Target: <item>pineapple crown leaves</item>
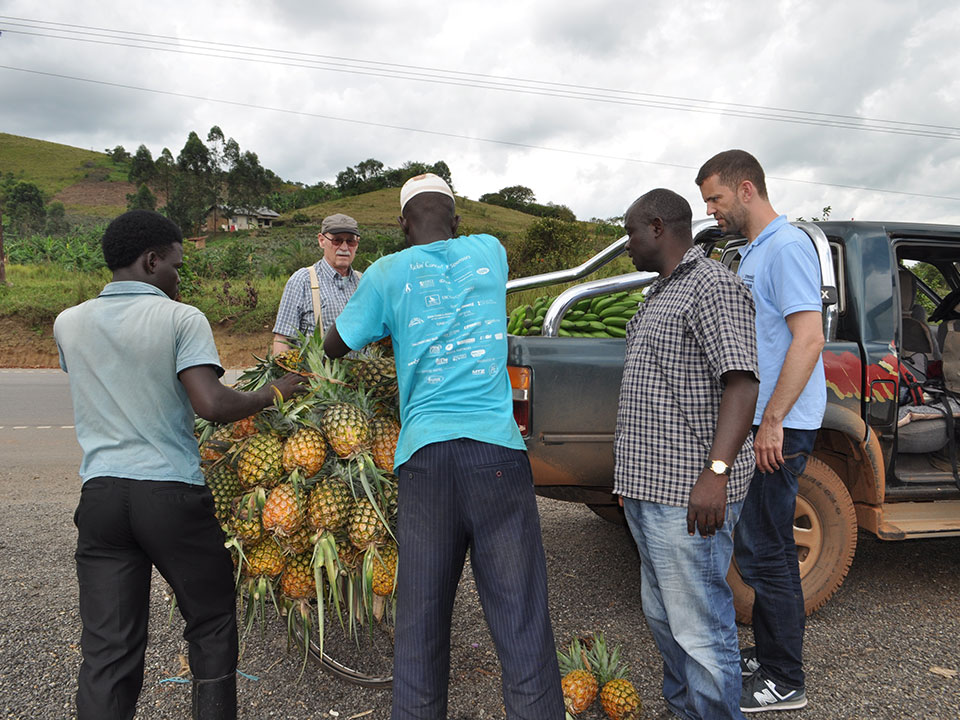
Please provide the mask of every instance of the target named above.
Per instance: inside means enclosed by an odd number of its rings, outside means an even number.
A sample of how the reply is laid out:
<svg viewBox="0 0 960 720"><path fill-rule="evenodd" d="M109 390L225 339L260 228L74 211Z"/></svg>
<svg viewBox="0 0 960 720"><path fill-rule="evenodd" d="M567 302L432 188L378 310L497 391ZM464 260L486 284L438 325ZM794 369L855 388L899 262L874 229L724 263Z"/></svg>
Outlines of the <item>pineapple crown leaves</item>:
<svg viewBox="0 0 960 720"><path fill-rule="evenodd" d="M589 660L587 648L580 638L574 637L567 649L567 653L557 650L558 663L562 674L566 674L575 670L586 670L592 673L594 671Z"/></svg>
<svg viewBox="0 0 960 720"><path fill-rule="evenodd" d="M620 660L621 645L617 644L609 651L604 634L599 632L592 635L590 639L591 646L586 655L592 664L600 685L605 685L612 680L626 678L630 667Z"/></svg>

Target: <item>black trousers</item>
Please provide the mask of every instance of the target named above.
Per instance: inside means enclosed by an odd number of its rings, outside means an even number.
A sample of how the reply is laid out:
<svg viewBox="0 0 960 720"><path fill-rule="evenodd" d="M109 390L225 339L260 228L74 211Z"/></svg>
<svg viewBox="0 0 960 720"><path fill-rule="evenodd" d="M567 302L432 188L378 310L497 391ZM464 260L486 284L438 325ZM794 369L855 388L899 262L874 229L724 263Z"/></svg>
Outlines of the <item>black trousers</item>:
<svg viewBox="0 0 960 720"><path fill-rule="evenodd" d="M399 545L397 620L395 638L392 720L446 720L452 613L456 592L468 550L481 604L501 663L504 706L508 720L561 720L564 710L554 638L549 617L545 559L529 461L524 452L462 438L424 446L398 469L399 487L398 541Z"/></svg>
<svg viewBox="0 0 960 720"><path fill-rule="evenodd" d="M85 481L74 520L79 532L76 559L79 588L82 662L79 674L77 698L78 720L126 720L133 717L143 681L152 565L156 567L172 587L185 622L184 637L189 646L189 660L194 679L213 679L236 672L238 647L232 560L224 545L225 538L213 514L213 500L207 487L175 482L159 482L103 477Z"/></svg>

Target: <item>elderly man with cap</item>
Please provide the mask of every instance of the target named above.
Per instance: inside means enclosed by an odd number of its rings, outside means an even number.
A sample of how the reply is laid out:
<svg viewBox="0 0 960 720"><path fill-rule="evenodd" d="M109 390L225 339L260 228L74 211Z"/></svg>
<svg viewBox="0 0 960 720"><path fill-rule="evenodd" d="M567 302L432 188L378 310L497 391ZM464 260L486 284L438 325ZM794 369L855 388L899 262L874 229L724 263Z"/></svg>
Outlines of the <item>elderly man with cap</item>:
<svg viewBox="0 0 960 720"><path fill-rule="evenodd" d="M356 220L346 214L338 213L324 218L318 238L319 245L323 252L323 257L312 266L299 269L293 273L287 282L280 303L274 328L274 338L272 350L275 354L289 349L289 340L297 337L298 332L307 335L312 334L316 326L321 325L324 334L342 310L356 289L361 276L360 272L353 270L351 266L356 254L360 237Z"/></svg>
<svg viewBox="0 0 960 720"><path fill-rule="evenodd" d="M390 334L395 352L400 398L401 430L395 458L399 487L398 540L398 609L395 638L392 720L441 720L447 717L451 621L455 595L468 550L480 598L502 667L504 703L507 719L560 720L565 714L547 600L546 567L529 462L512 411L512 393L506 370L506 253L499 240L489 235L455 236L459 222L451 189L438 175L426 174L411 179L401 188L401 225L409 248L377 260L367 271L356 292L325 337L325 352L336 358Z"/></svg>

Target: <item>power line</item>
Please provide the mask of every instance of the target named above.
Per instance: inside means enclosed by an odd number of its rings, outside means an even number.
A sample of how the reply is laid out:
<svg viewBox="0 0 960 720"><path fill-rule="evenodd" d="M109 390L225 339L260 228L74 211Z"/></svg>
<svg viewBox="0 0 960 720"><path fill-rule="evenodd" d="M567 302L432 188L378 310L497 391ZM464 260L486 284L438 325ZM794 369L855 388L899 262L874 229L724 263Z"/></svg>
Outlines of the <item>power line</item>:
<svg viewBox="0 0 960 720"><path fill-rule="evenodd" d="M256 104L240 101L215 98L180 92L150 88L5 65L0 64L0 69L104 86L226 105L353 124L441 137L584 157L690 170L698 170L696 166L597 153L474 136L384 123ZM960 197L937 195L816 181L802 180L767 175L771 179L787 182L932 199L960 201Z"/></svg>
<svg viewBox="0 0 960 720"><path fill-rule="evenodd" d="M526 79L365 60L189 39L65 23L58 23L0 16L15 21L13 25L49 32L7 31L25 35L177 54L327 71L460 87L470 87L522 94L696 113L772 121L793 124L940 139L960 139L960 128L936 125L704 100ZM50 27L26 24L38 22L63 28L54 31L74 34L69 36L49 34ZM279 54L293 57L280 60Z"/></svg>

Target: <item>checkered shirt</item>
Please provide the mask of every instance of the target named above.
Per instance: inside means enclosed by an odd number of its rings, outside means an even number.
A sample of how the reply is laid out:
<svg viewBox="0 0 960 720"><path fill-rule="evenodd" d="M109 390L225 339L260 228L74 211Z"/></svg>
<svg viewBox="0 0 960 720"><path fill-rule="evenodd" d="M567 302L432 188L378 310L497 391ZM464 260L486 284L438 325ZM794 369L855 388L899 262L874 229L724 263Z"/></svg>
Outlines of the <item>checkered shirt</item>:
<svg viewBox="0 0 960 720"><path fill-rule="evenodd" d="M315 320L310 279L309 268L300 268L292 274L287 282L282 295L273 332L291 338L296 337L298 331L306 335L311 335L315 327ZM362 275L351 268L346 276L342 276L322 257L314 266L318 275L324 334L328 330L353 294Z"/></svg>
<svg viewBox="0 0 960 720"><path fill-rule="evenodd" d="M748 371L758 377L754 303L750 292L738 277L718 262L706 258L698 246L686 251L680 263L670 275L655 282L640 309L627 325L625 366L620 393L615 440L614 492L632 498L668 505L686 507L691 490L710 457L723 386L720 378L727 371ZM727 502L743 500L755 467L752 440L749 436L734 462L727 486Z"/></svg>

